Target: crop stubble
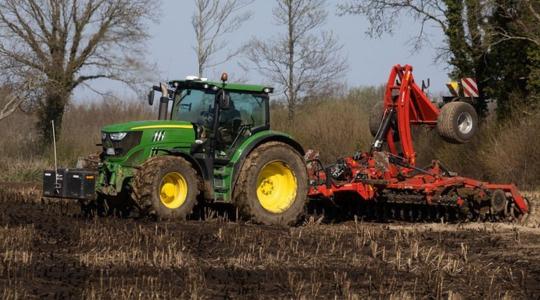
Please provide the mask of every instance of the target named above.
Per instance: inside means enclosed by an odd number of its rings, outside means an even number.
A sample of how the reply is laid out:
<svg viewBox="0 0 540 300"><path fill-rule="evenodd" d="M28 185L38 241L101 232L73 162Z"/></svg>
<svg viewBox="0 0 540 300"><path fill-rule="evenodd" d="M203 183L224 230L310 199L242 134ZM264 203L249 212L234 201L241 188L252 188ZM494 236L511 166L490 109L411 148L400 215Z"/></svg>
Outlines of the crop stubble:
<svg viewBox="0 0 540 300"><path fill-rule="evenodd" d="M330 225L307 220L303 226L284 228L237 223L215 218L201 222L197 221L156 223L151 221L109 218L87 220L77 216L78 206L70 201L43 201L39 199L39 189L28 185L0 186L0 281L0 298L24 298L45 296L94 299L101 298L303 298L307 299L337 297L341 299L384 298L540 298L540 230L535 222L528 226L489 223L449 224L366 223L352 220Z"/></svg>

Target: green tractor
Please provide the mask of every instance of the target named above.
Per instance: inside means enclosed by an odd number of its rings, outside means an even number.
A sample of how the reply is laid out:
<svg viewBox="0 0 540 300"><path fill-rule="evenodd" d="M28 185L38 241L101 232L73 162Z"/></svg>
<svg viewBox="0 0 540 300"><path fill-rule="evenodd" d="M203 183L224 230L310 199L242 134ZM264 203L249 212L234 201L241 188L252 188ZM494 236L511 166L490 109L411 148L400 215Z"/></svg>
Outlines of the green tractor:
<svg viewBox="0 0 540 300"><path fill-rule="evenodd" d="M44 196L79 199L84 210L92 210L102 214L112 207L125 211L134 210L144 215L153 215L160 219L186 219L198 203L226 203L235 205L242 217L263 224L291 224L297 221L304 209L308 187L307 172L303 158L304 152L302 146L287 134L270 130L269 96L274 90L265 86L227 83L227 75L223 74L220 82L211 82L204 79L190 77L153 87L148 98L149 104L153 105L155 92L161 93L158 120L131 122L106 126L102 130L102 149L96 171L88 169L59 169L44 172Z"/></svg>

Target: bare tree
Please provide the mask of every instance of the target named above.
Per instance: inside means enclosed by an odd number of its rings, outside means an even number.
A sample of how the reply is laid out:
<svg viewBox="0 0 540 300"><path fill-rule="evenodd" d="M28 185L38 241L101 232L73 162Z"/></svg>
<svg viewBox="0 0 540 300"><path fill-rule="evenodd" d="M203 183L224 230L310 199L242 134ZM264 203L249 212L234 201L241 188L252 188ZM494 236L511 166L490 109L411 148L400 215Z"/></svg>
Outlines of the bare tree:
<svg viewBox="0 0 540 300"><path fill-rule="evenodd" d="M0 5L0 69L4 77L24 79L21 73L33 72L44 79L41 87L43 96L38 106L39 126L45 142L50 135L50 122L54 120L59 133L65 107L69 100L74 89L95 79L109 79L132 83L136 72L142 65L139 59L144 51L141 45L148 37L146 25L148 18L152 18L159 3L151 0L1 0Z"/></svg>
<svg viewBox="0 0 540 300"><path fill-rule="evenodd" d="M293 121L298 103L308 95L328 88L342 77L347 68L346 59L339 54L343 47L331 31L319 31L326 21L327 15L325 0L276 0L277 4L273 11L273 15L277 24L286 28L283 34L271 40L253 39L246 48L246 57L256 70L273 82L278 84L287 100L289 121ZM250 69L250 65L242 64L243 68Z"/></svg>
<svg viewBox="0 0 540 300"><path fill-rule="evenodd" d="M196 45L193 47L197 55L198 65L198 76L202 78L205 72L208 68L215 67L228 61L239 54L241 49L234 50L226 54L225 58L215 61L215 55L228 47L228 41L223 37L237 30L245 21L249 20L252 14L248 11L241 13L247 6L251 4L255 0L195 0L196 9L192 19L192 24L196 37Z"/></svg>

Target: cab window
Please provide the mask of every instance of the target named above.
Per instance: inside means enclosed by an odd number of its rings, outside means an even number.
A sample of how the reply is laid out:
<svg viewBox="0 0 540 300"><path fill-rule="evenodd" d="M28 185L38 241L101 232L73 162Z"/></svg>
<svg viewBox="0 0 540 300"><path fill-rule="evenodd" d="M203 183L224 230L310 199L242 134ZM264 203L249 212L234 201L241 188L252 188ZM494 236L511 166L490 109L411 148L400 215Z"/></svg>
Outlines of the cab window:
<svg viewBox="0 0 540 300"><path fill-rule="evenodd" d="M261 95L246 93L231 92L229 93L232 104L231 109L237 110L240 114L242 125L249 125L253 128L255 128L267 125L267 98L265 95Z"/></svg>
<svg viewBox="0 0 540 300"><path fill-rule="evenodd" d="M192 89L184 89L175 95L175 99L172 111L172 120L179 120L194 123L200 123L202 117L213 112L213 107L215 95L214 93L209 93L208 91Z"/></svg>

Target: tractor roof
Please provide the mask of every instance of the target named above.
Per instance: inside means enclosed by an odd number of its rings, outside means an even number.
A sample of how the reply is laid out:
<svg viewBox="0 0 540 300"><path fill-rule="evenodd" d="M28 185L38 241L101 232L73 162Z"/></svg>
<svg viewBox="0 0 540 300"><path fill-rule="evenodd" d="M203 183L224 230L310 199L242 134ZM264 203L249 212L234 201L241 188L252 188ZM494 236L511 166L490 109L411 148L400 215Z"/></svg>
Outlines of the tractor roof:
<svg viewBox="0 0 540 300"><path fill-rule="evenodd" d="M260 85L256 85L237 83L225 83L225 90L234 91L252 92L265 93L273 93L274 88L266 86ZM182 86L188 88L190 87L195 88L201 87L205 85L212 87L214 86L218 88L221 88L223 84L222 82L215 82L196 79L194 80L173 80L168 83L174 86Z"/></svg>

